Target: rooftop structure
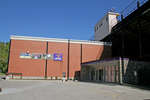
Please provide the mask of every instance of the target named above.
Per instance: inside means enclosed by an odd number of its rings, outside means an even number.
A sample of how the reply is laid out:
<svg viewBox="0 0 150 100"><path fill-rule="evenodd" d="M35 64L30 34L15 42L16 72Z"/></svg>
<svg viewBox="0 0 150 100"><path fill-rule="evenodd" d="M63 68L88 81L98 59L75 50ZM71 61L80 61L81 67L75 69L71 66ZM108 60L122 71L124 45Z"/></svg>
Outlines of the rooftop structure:
<svg viewBox="0 0 150 100"><path fill-rule="evenodd" d="M95 27L95 34L94 38L96 38L93 40L100 41L101 40L111 33L111 31L112 27L116 25L118 23L117 16L119 16L119 13L111 12L109 12L99 21L98 22L95 26L94 29Z"/></svg>

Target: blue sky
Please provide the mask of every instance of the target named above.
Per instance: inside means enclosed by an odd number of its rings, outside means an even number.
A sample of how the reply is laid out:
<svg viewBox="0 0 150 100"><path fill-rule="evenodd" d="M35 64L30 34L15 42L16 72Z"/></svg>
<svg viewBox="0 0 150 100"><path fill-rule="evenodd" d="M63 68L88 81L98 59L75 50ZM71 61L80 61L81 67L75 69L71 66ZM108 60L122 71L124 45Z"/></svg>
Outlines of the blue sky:
<svg viewBox="0 0 150 100"><path fill-rule="evenodd" d="M10 35L32 36L40 37L59 38L73 39L86 40L90 39L94 34L94 26L98 20L100 20L111 8L115 8L116 12L119 12L129 4L132 0L0 0L0 41L4 42L9 41Z"/></svg>

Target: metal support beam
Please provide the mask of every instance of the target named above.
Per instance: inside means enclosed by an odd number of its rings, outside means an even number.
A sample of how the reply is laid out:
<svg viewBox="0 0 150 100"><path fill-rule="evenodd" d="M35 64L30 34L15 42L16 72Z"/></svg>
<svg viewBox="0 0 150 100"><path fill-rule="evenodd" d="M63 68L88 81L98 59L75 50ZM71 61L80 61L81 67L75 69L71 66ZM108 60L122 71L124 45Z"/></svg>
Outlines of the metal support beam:
<svg viewBox="0 0 150 100"><path fill-rule="evenodd" d="M112 66L110 66L110 75L111 79L110 77L111 81L111 83L113 79L112 78Z"/></svg>
<svg viewBox="0 0 150 100"><path fill-rule="evenodd" d="M125 49L124 51L125 47L125 40L124 31L121 35L121 49L122 47L121 54L122 59L125 55Z"/></svg>
<svg viewBox="0 0 150 100"><path fill-rule="evenodd" d="M114 80L117 84L117 72L116 68L118 67L114 66Z"/></svg>
<svg viewBox="0 0 150 100"><path fill-rule="evenodd" d="M140 2L138 0L137 2L137 8L141 7L140 6Z"/></svg>
<svg viewBox="0 0 150 100"><path fill-rule="evenodd" d="M141 59L142 56L142 32L141 28L142 30L141 21L139 18L138 23L138 38L139 42L138 40L139 46L139 55Z"/></svg>
<svg viewBox="0 0 150 100"><path fill-rule="evenodd" d="M119 62L119 83L122 84L123 84L123 82L122 77L123 79L122 70L122 59L120 57Z"/></svg>
<svg viewBox="0 0 150 100"><path fill-rule="evenodd" d="M106 66L103 67L104 73L104 80L102 81L106 82Z"/></svg>

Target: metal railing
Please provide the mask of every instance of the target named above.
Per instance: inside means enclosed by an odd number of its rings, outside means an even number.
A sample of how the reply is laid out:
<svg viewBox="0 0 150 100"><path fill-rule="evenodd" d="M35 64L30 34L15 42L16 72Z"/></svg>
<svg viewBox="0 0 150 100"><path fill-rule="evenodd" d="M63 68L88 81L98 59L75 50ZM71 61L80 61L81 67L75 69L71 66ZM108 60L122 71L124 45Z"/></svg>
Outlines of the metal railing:
<svg viewBox="0 0 150 100"><path fill-rule="evenodd" d="M135 0L133 1L119 13L121 14L121 19L124 19L125 18L130 14L136 10L143 5L148 1L150 0Z"/></svg>

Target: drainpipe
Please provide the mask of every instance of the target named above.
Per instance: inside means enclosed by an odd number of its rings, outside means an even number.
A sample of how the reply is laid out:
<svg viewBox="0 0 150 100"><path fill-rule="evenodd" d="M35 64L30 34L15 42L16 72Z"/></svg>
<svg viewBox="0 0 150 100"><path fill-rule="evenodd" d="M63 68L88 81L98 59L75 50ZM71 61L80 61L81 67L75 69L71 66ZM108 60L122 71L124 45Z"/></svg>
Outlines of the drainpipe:
<svg viewBox="0 0 150 100"><path fill-rule="evenodd" d="M70 54L69 56L70 52L70 40L68 40L68 59L67 63L68 61L67 66L67 80L69 80L69 64L70 56L69 58Z"/></svg>
<svg viewBox="0 0 150 100"><path fill-rule="evenodd" d="M82 66L82 44L80 44L80 70ZM78 77L79 79L78 80L82 79L81 78L81 69Z"/></svg>
<svg viewBox="0 0 150 100"><path fill-rule="evenodd" d="M46 58L45 67L45 79L47 79L47 60ZM48 42L46 42L46 54L48 54Z"/></svg>
<svg viewBox="0 0 150 100"><path fill-rule="evenodd" d="M80 55L80 62L82 65L82 44L80 44L80 50L81 48Z"/></svg>

